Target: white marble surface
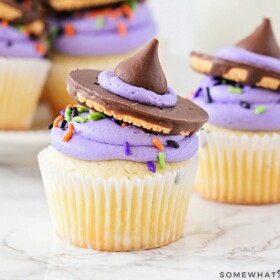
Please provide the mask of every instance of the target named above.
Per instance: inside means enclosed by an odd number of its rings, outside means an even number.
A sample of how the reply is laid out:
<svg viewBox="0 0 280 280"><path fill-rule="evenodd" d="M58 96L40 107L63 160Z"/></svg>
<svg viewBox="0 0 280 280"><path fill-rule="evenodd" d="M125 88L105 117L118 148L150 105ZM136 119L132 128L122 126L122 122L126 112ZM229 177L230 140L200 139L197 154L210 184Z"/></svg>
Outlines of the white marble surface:
<svg viewBox="0 0 280 280"><path fill-rule="evenodd" d="M17 279L24 280L33 280L42 279L46 280L107 279L154 279L174 280L197 279L244 279L242 278L220 278L220 272L270 272L270 278L253 278L256 279L278 279L278 273L272 278L272 273L280 270L280 205L253 207L225 205L204 201L194 194L191 200L190 208L186 226L186 234L182 239L175 243L160 249L127 253L112 253L92 251L73 247L59 240L53 235L46 201L38 168L35 163L27 166L0 166L0 280L7 280Z"/></svg>

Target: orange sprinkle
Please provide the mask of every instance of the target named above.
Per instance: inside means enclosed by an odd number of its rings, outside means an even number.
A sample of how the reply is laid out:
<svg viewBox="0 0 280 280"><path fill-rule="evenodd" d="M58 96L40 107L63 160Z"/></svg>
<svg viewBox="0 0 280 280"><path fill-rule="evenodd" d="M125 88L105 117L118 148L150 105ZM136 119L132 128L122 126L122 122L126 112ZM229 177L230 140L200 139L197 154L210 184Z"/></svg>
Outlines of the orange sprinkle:
<svg viewBox="0 0 280 280"><path fill-rule="evenodd" d="M44 55L46 53L46 49L44 45L41 44L37 44L35 47L36 50L39 54Z"/></svg>
<svg viewBox="0 0 280 280"><path fill-rule="evenodd" d="M2 20L1 23L2 28L3 27L7 27L8 25L8 21L6 20Z"/></svg>
<svg viewBox="0 0 280 280"><path fill-rule="evenodd" d="M59 123L63 120L63 118L61 115L59 116L55 119L53 123L53 127L58 127Z"/></svg>
<svg viewBox="0 0 280 280"><path fill-rule="evenodd" d="M120 9L116 9L114 10L109 12L108 15L109 17L115 19L119 17L123 14L123 11Z"/></svg>
<svg viewBox="0 0 280 280"><path fill-rule="evenodd" d="M117 30L120 36L125 36L127 34L127 30L126 26L123 22L119 22L117 25Z"/></svg>
<svg viewBox="0 0 280 280"><path fill-rule="evenodd" d="M122 123L121 126L124 127L128 126L128 124L126 123Z"/></svg>
<svg viewBox="0 0 280 280"><path fill-rule="evenodd" d="M64 26L64 34L67 36L71 37L75 35L75 28L72 26L74 25L68 24Z"/></svg>
<svg viewBox="0 0 280 280"><path fill-rule="evenodd" d="M131 20L132 19L134 15L133 16L133 12L131 8L128 4L124 4L126 5L123 5L122 10L123 8L123 12L128 18L129 19Z"/></svg>
<svg viewBox="0 0 280 280"><path fill-rule="evenodd" d="M105 14L110 12L110 9L109 8L105 8L97 11L90 11L86 13L86 17L95 17L101 15L105 15Z"/></svg>
<svg viewBox="0 0 280 280"><path fill-rule="evenodd" d="M153 138L152 141L155 146L161 151L163 151L165 149L163 145L160 141L159 139L155 138Z"/></svg>
<svg viewBox="0 0 280 280"><path fill-rule="evenodd" d="M73 104L68 104L66 107L66 109L73 107Z"/></svg>
<svg viewBox="0 0 280 280"><path fill-rule="evenodd" d="M66 134L64 135L63 140L65 142L67 142L72 138L74 130L74 125L71 123L68 124L68 129Z"/></svg>

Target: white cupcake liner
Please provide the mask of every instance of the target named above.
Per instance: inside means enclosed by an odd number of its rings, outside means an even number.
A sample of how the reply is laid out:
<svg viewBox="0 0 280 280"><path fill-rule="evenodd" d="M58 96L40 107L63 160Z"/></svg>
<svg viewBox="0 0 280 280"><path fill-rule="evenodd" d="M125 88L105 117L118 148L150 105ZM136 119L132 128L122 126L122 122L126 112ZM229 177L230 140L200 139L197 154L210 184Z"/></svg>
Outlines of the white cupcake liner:
<svg viewBox="0 0 280 280"><path fill-rule="evenodd" d="M201 145L199 153L200 162L195 185L197 190L203 197L214 200L223 202L243 204L264 204L280 202L280 134L276 133L258 134L234 132L228 133L202 130L199 134Z"/></svg>
<svg viewBox="0 0 280 280"><path fill-rule="evenodd" d="M40 153L38 158L53 223L59 237L74 245L91 249L114 251L128 251L158 247L166 245L178 239L182 234L190 196L197 164L197 156L187 161L185 167L163 174L157 174L147 175L142 179L136 176L130 179L124 178L118 180L113 177L106 179L100 177L84 176L77 171L65 171L61 168L58 169L47 161L47 149Z"/></svg>
<svg viewBox="0 0 280 280"><path fill-rule="evenodd" d="M33 119L38 102L40 96L50 68L50 62L43 59L21 58L0 58L0 129L5 130L25 130L31 127Z"/></svg>

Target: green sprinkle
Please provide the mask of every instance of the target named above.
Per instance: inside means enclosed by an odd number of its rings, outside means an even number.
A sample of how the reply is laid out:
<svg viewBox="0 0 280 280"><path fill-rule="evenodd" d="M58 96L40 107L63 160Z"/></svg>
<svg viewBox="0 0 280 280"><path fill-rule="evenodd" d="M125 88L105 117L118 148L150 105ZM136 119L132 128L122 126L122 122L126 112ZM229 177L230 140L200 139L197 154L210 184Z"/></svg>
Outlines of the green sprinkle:
<svg viewBox="0 0 280 280"><path fill-rule="evenodd" d="M227 84L227 81L226 80L222 80L221 83L223 84Z"/></svg>
<svg viewBox="0 0 280 280"><path fill-rule="evenodd" d="M53 27L49 33L47 34L46 39L50 46L52 43L53 43L58 34L58 30L59 31L58 27Z"/></svg>
<svg viewBox="0 0 280 280"><path fill-rule="evenodd" d="M160 152L159 151L158 156L159 161L160 169L164 169L166 164L165 163L165 156L164 152Z"/></svg>
<svg viewBox="0 0 280 280"><path fill-rule="evenodd" d="M263 105L259 105L261 106L256 107L254 111L255 111L255 114L258 115L262 113L266 110L266 107Z"/></svg>
<svg viewBox="0 0 280 280"><path fill-rule="evenodd" d="M104 16L98 16L96 19L95 26L97 30L103 29L102 28L104 25Z"/></svg>
<svg viewBox="0 0 280 280"><path fill-rule="evenodd" d="M137 0L128 0L126 1L129 6L133 9L135 9L137 6Z"/></svg>
<svg viewBox="0 0 280 280"><path fill-rule="evenodd" d="M106 118L106 115L100 112L96 112L94 113L93 113L89 115L88 114L88 118L87 116L88 120L93 120L91 121L100 120Z"/></svg>
<svg viewBox="0 0 280 280"><path fill-rule="evenodd" d="M70 121L71 119L71 112L70 108L67 108L65 111L64 117L66 121Z"/></svg>
<svg viewBox="0 0 280 280"><path fill-rule="evenodd" d="M88 108L84 107L79 107L78 110L79 114L80 113L88 112L89 111Z"/></svg>
<svg viewBox="0 0 280 280"><path fill-rule="evenodd" d="M73 122L74 121L78 123L83 123L87 121L87 119L83 117L79 116L77 116L73 118Z"/></svg>
<svg viewBox="0 0 280 280"><path fill-rule="evenodd" d="M228 92L240 94L242 93L242 89L239 87L230 86L228 89L230 91Z"/></svg>

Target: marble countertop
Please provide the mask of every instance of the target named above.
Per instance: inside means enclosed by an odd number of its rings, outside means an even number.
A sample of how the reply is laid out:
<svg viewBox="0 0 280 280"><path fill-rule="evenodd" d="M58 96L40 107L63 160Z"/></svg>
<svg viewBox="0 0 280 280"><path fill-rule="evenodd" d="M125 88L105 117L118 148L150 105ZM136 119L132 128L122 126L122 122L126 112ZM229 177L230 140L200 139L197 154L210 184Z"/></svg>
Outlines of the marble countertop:
<svg viewBox="0 0 280 280"><path fill-rule="evenodd" d="M178 242L162 248L152 250L127 253L113 253L92 251L73 247L56 238L53 233L39 170L36 164L30 164L26 166L0 166L0 280L33 280L42 279L46 280L107 279L154 279L171 280L200 279L240 279L249 278L249 274L239 274L239 278L234 273L242 273L254 272L262 273L262 277L256 276L252 279L278 279L280 272L280 205L264 206L256 207L225 205L202 200L196 194L192 196L186 227L186 234Z"/></svg>

